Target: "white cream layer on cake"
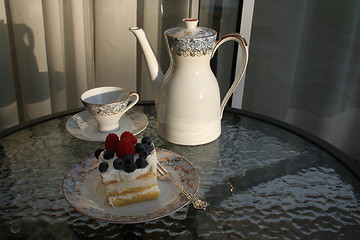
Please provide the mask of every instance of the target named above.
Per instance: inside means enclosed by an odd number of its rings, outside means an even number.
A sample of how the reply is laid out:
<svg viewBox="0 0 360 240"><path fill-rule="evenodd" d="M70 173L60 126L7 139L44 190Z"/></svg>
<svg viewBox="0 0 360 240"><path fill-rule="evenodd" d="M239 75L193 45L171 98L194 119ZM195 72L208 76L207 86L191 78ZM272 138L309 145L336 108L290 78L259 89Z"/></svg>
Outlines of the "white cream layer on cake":
<svg viewBox="0 0 360 240"><path fill-rule="evenodd" d="M103 162L107 162L109 166L106 172L100 173L103 183L104 184L109 202L113 207L124 206L133 203L151 200L158 198L160 191L157 184L157 157L156 152L154 149L146 158L148 165L144 168L138 168L134 171L129 173L122 170L115 169L112 162L117 158L116 155L111 159L108 160L104 159L104 151L99 156L99 163ZM134 154L134 159L138 159L138 154Z"/></svg>

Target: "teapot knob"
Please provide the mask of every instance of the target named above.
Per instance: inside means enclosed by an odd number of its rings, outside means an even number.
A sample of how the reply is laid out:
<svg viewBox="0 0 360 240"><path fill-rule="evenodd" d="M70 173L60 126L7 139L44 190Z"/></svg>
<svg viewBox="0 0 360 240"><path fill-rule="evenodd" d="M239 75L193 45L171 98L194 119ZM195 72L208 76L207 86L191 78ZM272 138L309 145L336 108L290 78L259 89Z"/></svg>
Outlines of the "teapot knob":
<svg viewBox="0 0 360 240"><path fill-rule="evenodd" d="M199 20L197 19L190 18L187 18L183 19L183 21L184 22L187 29L192 29L196 28Z"/></svg>

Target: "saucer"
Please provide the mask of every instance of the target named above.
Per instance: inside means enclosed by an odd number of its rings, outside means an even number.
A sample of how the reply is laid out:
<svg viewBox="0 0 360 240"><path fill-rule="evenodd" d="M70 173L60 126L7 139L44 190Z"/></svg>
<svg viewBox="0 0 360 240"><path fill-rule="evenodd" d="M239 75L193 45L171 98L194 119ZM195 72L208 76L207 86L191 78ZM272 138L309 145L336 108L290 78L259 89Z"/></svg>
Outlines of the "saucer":
<svg viewBox="0 0 360 240"><path fill-rule="evenodd" d="M105 142L106 137L109 133L102 133L97 130L97 123L90 113L86 110L73 115L67 122L66 125L66 130L73 136L80 139L88 141L99 142ZM124 131L128 131L135 135L136 135L143 131L147 126L149 122L147 116L143 112L138 110L135 108L129 110L121 117L120 121L120 125L119 129L113 132L120 136Z"/></svg>

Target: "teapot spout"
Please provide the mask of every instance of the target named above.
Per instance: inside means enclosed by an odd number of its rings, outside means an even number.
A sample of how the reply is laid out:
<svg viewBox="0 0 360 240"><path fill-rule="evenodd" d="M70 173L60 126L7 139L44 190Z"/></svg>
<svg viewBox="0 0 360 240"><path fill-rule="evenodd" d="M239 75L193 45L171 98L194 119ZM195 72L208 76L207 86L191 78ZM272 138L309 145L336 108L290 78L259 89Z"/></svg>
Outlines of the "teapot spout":
<svg viewBox="0 0 360 240"><path fill-rule="evenodd" d="M147 67L151 77L152 83L153 92L155 100L155 105L158 106L158 102L159 94L158 92L160 87L160 84L164 77L164 75L160 68L159 64L154 53L150 44L142 28L138 27L132 27L128 29L135 35L139 42L143 52L146 61Z"/></svg>

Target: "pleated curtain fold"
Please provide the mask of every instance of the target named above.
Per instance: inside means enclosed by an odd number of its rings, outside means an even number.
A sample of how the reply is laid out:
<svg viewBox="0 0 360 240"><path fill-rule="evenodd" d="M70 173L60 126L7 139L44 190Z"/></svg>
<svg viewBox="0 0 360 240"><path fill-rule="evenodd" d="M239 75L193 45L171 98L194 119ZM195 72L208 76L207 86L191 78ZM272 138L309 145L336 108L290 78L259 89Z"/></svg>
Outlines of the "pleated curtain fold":
<svg viewBox="0 0 360 240"><path fill-rule="evenodd" d="M137 49L137 41L133 35L128 29L134 26L141 26L145 30L156 55L161 57L162 66L166 70L169 60L167 56L165 45L162 39L162 30L181 24L181 19L189 16L190 4L197 6L198 1L182 0L177 1L161 0L153 0L149 1L137 0L132 1L122 0L0 0L0 131L24 122L54 113L81 107L80 95L87 89L100 86L119 86L131 91L139 91L142 100L152 100L153 96L148 72L141 51Z"/></svg>

